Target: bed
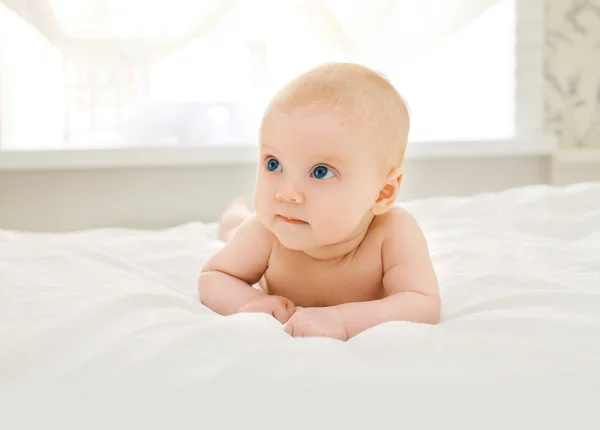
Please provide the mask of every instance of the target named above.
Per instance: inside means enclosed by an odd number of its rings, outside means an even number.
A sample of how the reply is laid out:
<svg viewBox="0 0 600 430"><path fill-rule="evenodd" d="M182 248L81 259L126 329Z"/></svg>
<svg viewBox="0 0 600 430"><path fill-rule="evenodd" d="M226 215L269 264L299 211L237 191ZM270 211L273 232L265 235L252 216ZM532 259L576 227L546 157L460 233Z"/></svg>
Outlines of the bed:
<svg viewBox="0 0 600 430"><path fill-rule="evenodd" d="M343 391L350 384L378 387L426 387L429 397L436 387L494 387L516 384L521 387L586 387L600 392L600 183L584 183L564 187L532 186L462 198L434 198L408 202L403 205L416 216L426 234L440 281L443 300L442 324L432 326L393 321L371 329L345 343L321 338L294 339L286 335L277 321L267 315L249 314L220 317L198 303L196 281L200 266L218 247L215 225L195 222L159 231L104 229L56 234L0 230L0 388L49 384L114 384L139 381L200 387L224 387L231 393L237 387L283 383L297 387L317 383Z"/></svg>

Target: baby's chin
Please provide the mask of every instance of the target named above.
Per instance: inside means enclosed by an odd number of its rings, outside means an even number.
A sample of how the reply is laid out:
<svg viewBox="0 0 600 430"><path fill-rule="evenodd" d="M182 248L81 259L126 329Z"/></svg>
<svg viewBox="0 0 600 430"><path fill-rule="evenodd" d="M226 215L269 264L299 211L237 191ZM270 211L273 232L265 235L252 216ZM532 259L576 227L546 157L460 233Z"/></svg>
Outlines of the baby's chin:
<svg viewBox="0 0 600 430"><path fill-rule="evenodd" d="M297 251L307 251L334 245L344 240L343 238L335 241L335 238L327 237L329 238L320 237L309 225L303 226L272 226L271 231L276 237L279 243L284 247L290 250Z"/></svg>
<svg viewBox="0 0 600 430"><path fill-rule="evenodd" d="M273 234L274 234L281 245L288 249L296 251L301 251L315 247L315 242L309 225L295 226L278 226L276 225L269 228Z"/></svg>

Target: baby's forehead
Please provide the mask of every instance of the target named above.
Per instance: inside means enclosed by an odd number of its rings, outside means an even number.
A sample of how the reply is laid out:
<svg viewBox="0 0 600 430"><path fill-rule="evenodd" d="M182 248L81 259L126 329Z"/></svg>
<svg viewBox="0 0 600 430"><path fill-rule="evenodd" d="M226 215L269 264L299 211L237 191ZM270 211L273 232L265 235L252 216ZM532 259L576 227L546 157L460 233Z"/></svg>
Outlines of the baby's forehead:
<svg viewBox="0 0 600 430"><path fill-rule="evenodd" d="M276 144L281 145L302 143L306 150L325 151L340 153L345 153L349 150L348 146L359 144L363 141L371 142L377 134L377 127L359 120L350 118L346 114L327 107L302 106L291 109L273 109L271 113L263 122L261 144Z"/></svg>
<svg viewBox="0 0 600 430"><path fill-rule="evenodd" d="M347 124L342 123L330 112L324 112L321 116L311 115L303 115L298 111L292 114L288 113L275 114L267 125L260 141L262 153L282 157L282 161L297 161L303 164L324 163L340 168L359 167L371 164L374 159L380 160L384 153L384 147L375 140L373 132L362 132L356 129L356 125L351 123Z"/></svg>

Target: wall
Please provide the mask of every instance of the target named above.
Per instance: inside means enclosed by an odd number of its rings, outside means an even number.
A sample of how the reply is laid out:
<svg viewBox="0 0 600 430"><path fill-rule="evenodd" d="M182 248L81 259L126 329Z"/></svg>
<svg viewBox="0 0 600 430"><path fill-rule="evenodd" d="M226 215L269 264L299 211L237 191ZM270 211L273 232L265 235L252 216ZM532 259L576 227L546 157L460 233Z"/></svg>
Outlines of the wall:
<svg viewBox="0 0 600 430"><path fill-rule="evenodd" d="M547 0L546 4L545 93L546 128L558 137L561 147L566 149L585 148L600 148L600 0Z"/></svg>
<svg viewBox="0 0 600 430"><path fill-rule="evenodd" d="M233 198L242 195L251 199L255 172L254 166L224 167L205 168L139 169L74 171L0 172L0 228L42 231L59 231L108 226L159 228L195 220L210 221L217 219L220 212ZM548 183L550 176L550 160L546 157L515 157L503 158L436 160L411 160L407 162L405 177L400 195L401 200L441 195L468 195L480 192L500 190L521 185Z"/></svg>
<svg viewBox="0 0 600 430"><path fill-rule="evenodd" d="M546 0L546 14L545 77L544 98L546 130L554 134L558 139L560 150L554 160L552 171L553 181L558 184L589 180L600 180L600 0Z"/></svg>

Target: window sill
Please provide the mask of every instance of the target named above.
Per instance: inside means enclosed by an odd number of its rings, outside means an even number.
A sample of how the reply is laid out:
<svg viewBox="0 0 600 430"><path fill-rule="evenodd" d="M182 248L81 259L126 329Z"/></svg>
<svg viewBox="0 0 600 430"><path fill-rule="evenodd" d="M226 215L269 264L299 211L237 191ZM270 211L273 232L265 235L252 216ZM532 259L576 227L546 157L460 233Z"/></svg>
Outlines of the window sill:
<svg viewBox="0 0 600 430"><path fill-rule="evenodd" d="M575 149L561 149L557 151L554 157L554 165L565 165L600 164L600 148L577 148Z"/></svg>
<svg viewBox="0 0 600 430"><path fill-rule="evenodd" d="M258 149L250 144L234 146L212 146L177 148L173 147L153 148L94 149L86 150L52 150L0 151L0 170L67 170L141 168L159 167L184 167L226 165L252 165L256 163ZM556 145L553 138L546 136L503 140L475 141L432 141L414 142L408 145L406 160L423 160L469 158L523 157L550 156L555 153Z"/></svg>

